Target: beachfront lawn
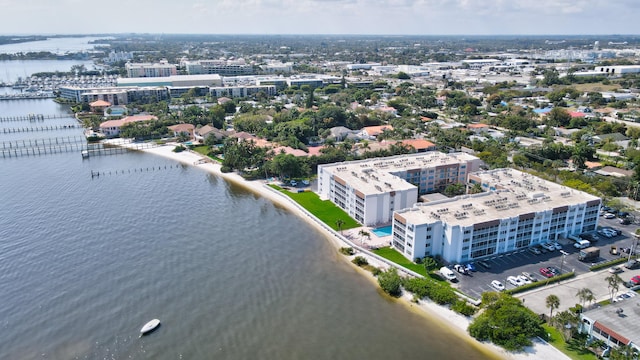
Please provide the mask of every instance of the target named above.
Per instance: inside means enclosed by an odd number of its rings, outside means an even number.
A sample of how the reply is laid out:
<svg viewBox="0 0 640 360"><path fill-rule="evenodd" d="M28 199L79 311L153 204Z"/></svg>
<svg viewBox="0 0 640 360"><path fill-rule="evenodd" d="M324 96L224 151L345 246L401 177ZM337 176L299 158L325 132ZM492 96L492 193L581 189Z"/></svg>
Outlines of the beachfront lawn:
<svg viewBox="0 0 640 360"><path fill-rule="evenodd" d="M584 347L584 341L574 338L570 339L568 343L564 341L562 336L556 328L545 324L543 327L550 336L548 342L566 355L572 359L579 360L596 360L597 358L595 354Z"/></svg>
<svg viewBox="0 0 640 360"><path fill-rule="evenodd" d="M193 151L205 156L207 156L210 150L210 147L205 145L201 145L203 146L196 146L192 148Z"/></svg>
<svg viewBox="0 0 640 360"><path fill-rule="evenodd" d="M427 275L426 270L424 266L420 264L416 264L412 262L406 258L396 250L390 247L383 247L372 251L375 252L374 253L403 267L413 271L426 277Z"/></svg>
<svg viewBox="0 0 640 360"><path fill-rule="evenodd" d="M321 201L318 195L310 191L294 193L287 191L276 185L268 185L271 187L283 193L295 201L304 208L322 221L336 231L340 230L347 230L361 226L345 212L330 201L329 200ZM340 228L338 228L336 221L340 220L342 220L342 224Z"/></svg>

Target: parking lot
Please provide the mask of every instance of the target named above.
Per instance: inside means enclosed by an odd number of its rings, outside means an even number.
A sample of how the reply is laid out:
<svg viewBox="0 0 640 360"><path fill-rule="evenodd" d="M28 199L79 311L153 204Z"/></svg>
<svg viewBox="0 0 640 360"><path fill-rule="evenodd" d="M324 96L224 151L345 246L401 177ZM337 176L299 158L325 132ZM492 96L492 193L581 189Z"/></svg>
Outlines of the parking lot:
<svg viewBox="0 0 640 360"><path fill-rule="evenodd" d="M457 273L458 282L456 286L463 292L475 298L480 298L483 292L496 290L491 284L493 280L498 280L508 289L516 287L507 281L508 276L517 276L528 271L538 282L548 279L540 273L540 268L554 267L562 273L574 271L576 275L588 273L591 265L629 255L625 253L614 255L608 253L612 245L618 248L631 248L636 238L632 235L639 226L633 224L627 225L621 225L617 219L605 219L601 217L599 223L601 227L607 227L620 230L621 234L610 238L599 235L599 239L590 245L600 248L600 258L587 262L583 262L577 259L580 250L573 247L574 241L569 239L561 239L562 250L556 250L537 255L526 249L486 258L483 260L491 267L488 269L480 266L479 262L475 262L476 272L471 272L465 275ZM626 275L640 271L628 271L620 276L627 282Z"/></svg>

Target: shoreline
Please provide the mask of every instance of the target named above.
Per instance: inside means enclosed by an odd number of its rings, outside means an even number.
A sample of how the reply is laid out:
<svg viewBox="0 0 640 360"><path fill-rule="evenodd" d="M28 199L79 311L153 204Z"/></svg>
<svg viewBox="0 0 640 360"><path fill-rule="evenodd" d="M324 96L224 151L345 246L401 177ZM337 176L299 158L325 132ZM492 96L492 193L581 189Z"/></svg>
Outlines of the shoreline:
<svg viewBox="0 0 640 360"><path fill-rule="evenodd" d="M496 345L489 342L480 342L468 334L467 329L471 320L447 308L436 304L430 300L421 300L417 303L412 302L412 296L405 291L398 301L404 306L431 321L436 321L438 325L443 326L475 346L484 355L495 358L514 360L529 360L535 358L544 358L548 360L559 359L571 359L551 345L534 339L534 345L526 348L520 353L511 353ZM306 212L295 206L282 196L265 189L265 183L259 180L250 181L243 178L235 172L224 174L221 170L222 165L200 154L187 150L177 153L172 151L177 144L172 143L156 147L137 150L143 152L160 156L174 160L184 164L205 169L209 173L240 186L283 207L301 218L309 225L315 228L329 240L334 246L336 251L341 247L349 245L342 242L323 227L314 221L310 221ZM351 265L360 271L377 286L376 278L369 272L350 263L349 257L343 256ZM356 252L356 255L365 255L371 265L384 269L388 266L365 254ZM126 143L118 145L126 147Z"/></svg>

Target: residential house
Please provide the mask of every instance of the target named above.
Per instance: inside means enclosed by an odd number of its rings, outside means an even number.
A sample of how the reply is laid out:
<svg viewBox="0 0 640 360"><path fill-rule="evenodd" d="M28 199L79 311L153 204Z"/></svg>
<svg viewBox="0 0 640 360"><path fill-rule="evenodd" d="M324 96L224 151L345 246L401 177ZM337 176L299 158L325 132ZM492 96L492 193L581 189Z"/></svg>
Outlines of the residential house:
<svg viewBox="0 0 640 360"><path fill-rule="evenodd" d="M100 124L100 132L107 137L116 137L120 135L120 131L122 126L126 124L137 122L144 122L148 121L157 120L157 117L152 115L137 115L133 116L129 116L121 119L115 120L109 120L104 122Z"/></svg>
<svg viewBox="0 0 640 360"><path fill-rule="evenodd" d="M179 124L171 126L168 127L169 130L173 132L174 136L180 136L181 134L185 134L189 136L189 139L194 139L195 137L195 127L193 124L189 124L183 123L185 124Z"/></svg>
<svg viewBox="0 0 640 360"><path fill-rule="evenodd" d="M362 128L360 131L361 136L368 139L375 139L375 138L386 130L391 132L394 128L390 125L381 125L379 126L371 126Z"/></svg>

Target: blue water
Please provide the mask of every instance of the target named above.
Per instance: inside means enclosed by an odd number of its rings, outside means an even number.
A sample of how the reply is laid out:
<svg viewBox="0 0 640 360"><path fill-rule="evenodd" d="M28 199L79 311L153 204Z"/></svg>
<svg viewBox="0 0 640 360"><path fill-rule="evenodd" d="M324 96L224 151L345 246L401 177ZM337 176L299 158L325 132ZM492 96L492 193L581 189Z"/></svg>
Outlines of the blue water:
<svg viewBox="0 0 640 360"><path fill-rule="evenodd" d="M324 236L299 218L267 200L195 167L144 153L134 153L84 158L77 152L60 154L0 159L0 359L387 359L425 357L437 359L485 359L489 358L440 323L434 322L381 295L376 284L353 270ZM0 101L0 116L62 113L67 109L48 100ZM0 134L0 141L10 141L81 135L80 128L57 131ZM163 325L151 335L138 339L139 328L152 318L159 318ZM47 120L46 125L67 124L72 118ZM0 123L0 127L34 126L29 123ZM114 174L92 178L91 171Z"/></svg>
<svg viewBox="0 0 640 360"><path fill-rule="evenodd" d="M392 226L386 226L384 227L380 227L372 230L372 231L375 235L379 237L390 236L392 233Z"/></svg>

